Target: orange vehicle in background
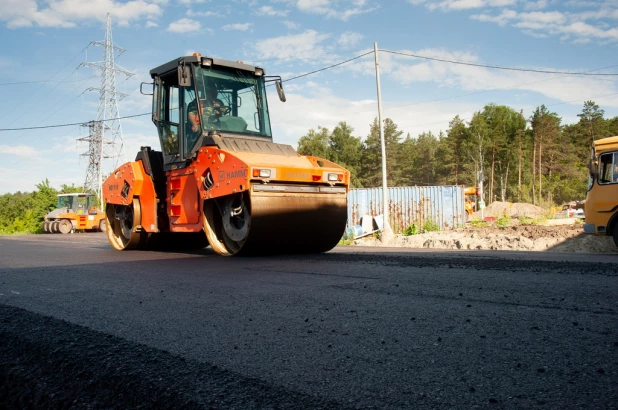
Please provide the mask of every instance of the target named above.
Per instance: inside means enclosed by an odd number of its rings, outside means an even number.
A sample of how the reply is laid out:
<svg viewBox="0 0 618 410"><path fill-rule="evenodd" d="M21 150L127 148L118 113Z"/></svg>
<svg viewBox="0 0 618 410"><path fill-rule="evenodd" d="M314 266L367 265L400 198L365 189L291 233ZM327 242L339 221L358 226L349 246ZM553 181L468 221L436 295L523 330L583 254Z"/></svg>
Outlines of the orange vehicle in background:
<svg viewBox="0 0 618 410"><path fill-rule="evenodd" d="M590 173L587 196L585 204L585 217L584 232L591 234L612 236L617 247L618 245L618 136L615 136L594 141L589 167Z"/></svg>
<svg viewBox="0 0 618 410"><path fill-rule="evenodd" d="M470 217L475 210L475 201L473 201L473 197L477 195L477 188L473 187L465 187L464 189L465 203L464 205L466 213L466 222Z"/></svg>
<svg viewBox="0 0 618 410"><path fill-rule="evenodd" d="M91 231L106 231L105 213L96 206L96 196L86 193L72 193L70 194L59 194L58 199L57 208L45 215L42 227L44 233L58 233L67 234L76 230Z"/></svg>
<svg viewBox="0 0 618 410"><path fill-rule="evenodd" d="M268 77L262 68L236 62L196 55L177 58L150 71L154 81L152 119L157 128L161 145L161 152L144 146L133 162L126 163L114 171L103 185L109 241L115 249L120 250L176 247L183 249L200 248L210 245L215 252L222 255L257 253L307 253L328 251L338 243L344 232L347 220L347 197L350 173L336 164L321 158L299 155L291 145L273 143L266 93L268 83L274 84L281 102L285 99L280 77Z"/></svg>

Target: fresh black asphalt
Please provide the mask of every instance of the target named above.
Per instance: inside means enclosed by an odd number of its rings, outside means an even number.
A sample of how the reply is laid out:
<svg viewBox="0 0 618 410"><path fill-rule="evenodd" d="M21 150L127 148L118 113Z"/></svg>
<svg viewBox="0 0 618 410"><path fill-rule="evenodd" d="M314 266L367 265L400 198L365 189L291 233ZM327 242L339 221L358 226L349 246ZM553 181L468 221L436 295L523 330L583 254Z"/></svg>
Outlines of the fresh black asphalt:
<svg viewBox="0 0 618 410"><path fill-rule="evenodd" d="M323 255L238 258L217 257L210 249L184 253L113 251L102 234L0 237L0 408L135 408L302 409L373 408L378 409L469 408L618 408L618 256L482 252L444 252L342 248Z"/></svg>

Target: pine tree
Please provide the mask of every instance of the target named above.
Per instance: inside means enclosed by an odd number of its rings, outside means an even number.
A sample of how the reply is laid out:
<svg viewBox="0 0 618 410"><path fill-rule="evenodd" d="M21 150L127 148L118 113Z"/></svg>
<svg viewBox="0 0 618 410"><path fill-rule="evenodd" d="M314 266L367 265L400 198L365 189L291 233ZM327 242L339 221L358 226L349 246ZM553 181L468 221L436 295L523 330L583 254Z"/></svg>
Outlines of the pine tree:
<svg viewBox="0 0 618 410"><path fill-rule="evenodd" d="M360 137L354 137L352 134L354 130L347 123L342 121L334 129L329 138L329 147L331 160L336 163L347 169L351 172L351 183L353 187L362 187L360 179L361 153L362 143Z"/></svg>

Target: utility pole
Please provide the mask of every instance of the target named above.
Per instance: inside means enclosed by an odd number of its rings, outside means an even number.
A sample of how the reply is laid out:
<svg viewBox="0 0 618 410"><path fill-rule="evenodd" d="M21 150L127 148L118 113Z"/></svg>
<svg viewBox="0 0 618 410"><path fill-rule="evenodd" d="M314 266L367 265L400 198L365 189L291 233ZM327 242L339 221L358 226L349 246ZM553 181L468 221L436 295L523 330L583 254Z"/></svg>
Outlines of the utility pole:
<svg viewBox="0 0 618 410"><path fill-rule="evenodd" d="M102 207L102 181L103 177L102 166L103 158L111 158L113 162L113 170L126 161L125 157L122 130L119 118L118 100L128 95L116 91L116 72L131 78L134 74L115 64L115 53L122 54L125 50L114 44L112 40L111 18L109 12L107 16L105 41L92 41L90 44L104 48L104 60L97 62L85 62L79 65L97 69L101 71L101 84L99 88L89 88L85 91L99 91L99 106L96 120L85 125L90 126L90 135L80 140L89 142L89 150L85 156L89 156L89 163L85 183L85 189L89 189L98 195Z"/></svg>
<svg viewBox="0 0 618 410"><path fill-rule="evenodd" d="M376 79L378 106L378 111L379 133L381 142L382 164L382 177L383 199L383 228L381 238L381 242L386 243L393 239L393 233L389 221L389 201L387 181L386 153L384 132L383 128L382 111L381 91L380 82L377 42L374 42L374 51L375 63Z"/></svg>

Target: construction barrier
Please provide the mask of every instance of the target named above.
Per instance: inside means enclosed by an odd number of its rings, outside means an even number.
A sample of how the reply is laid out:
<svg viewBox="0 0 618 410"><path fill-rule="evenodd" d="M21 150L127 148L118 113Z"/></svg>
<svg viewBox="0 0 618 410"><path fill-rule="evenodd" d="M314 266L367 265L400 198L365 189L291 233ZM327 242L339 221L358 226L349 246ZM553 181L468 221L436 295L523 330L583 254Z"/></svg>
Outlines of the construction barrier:
<svg viewBox="0 0 618 410"><path fill-rule="evenodd" d="M464 186L412 186L410 187L398 187L388 188L389 198L389 220L394 233L401 233L407 228L414 224L419 229L430 227L434 230L447 230L465 225ZM373 230L382 229L383 200L382 188L360 188L350 190L348 196L348 227L355 227L362 224L365 233L369 233L367 227L373 225ZM371 217L373 224L362 223L363 216Z"/></svg>

